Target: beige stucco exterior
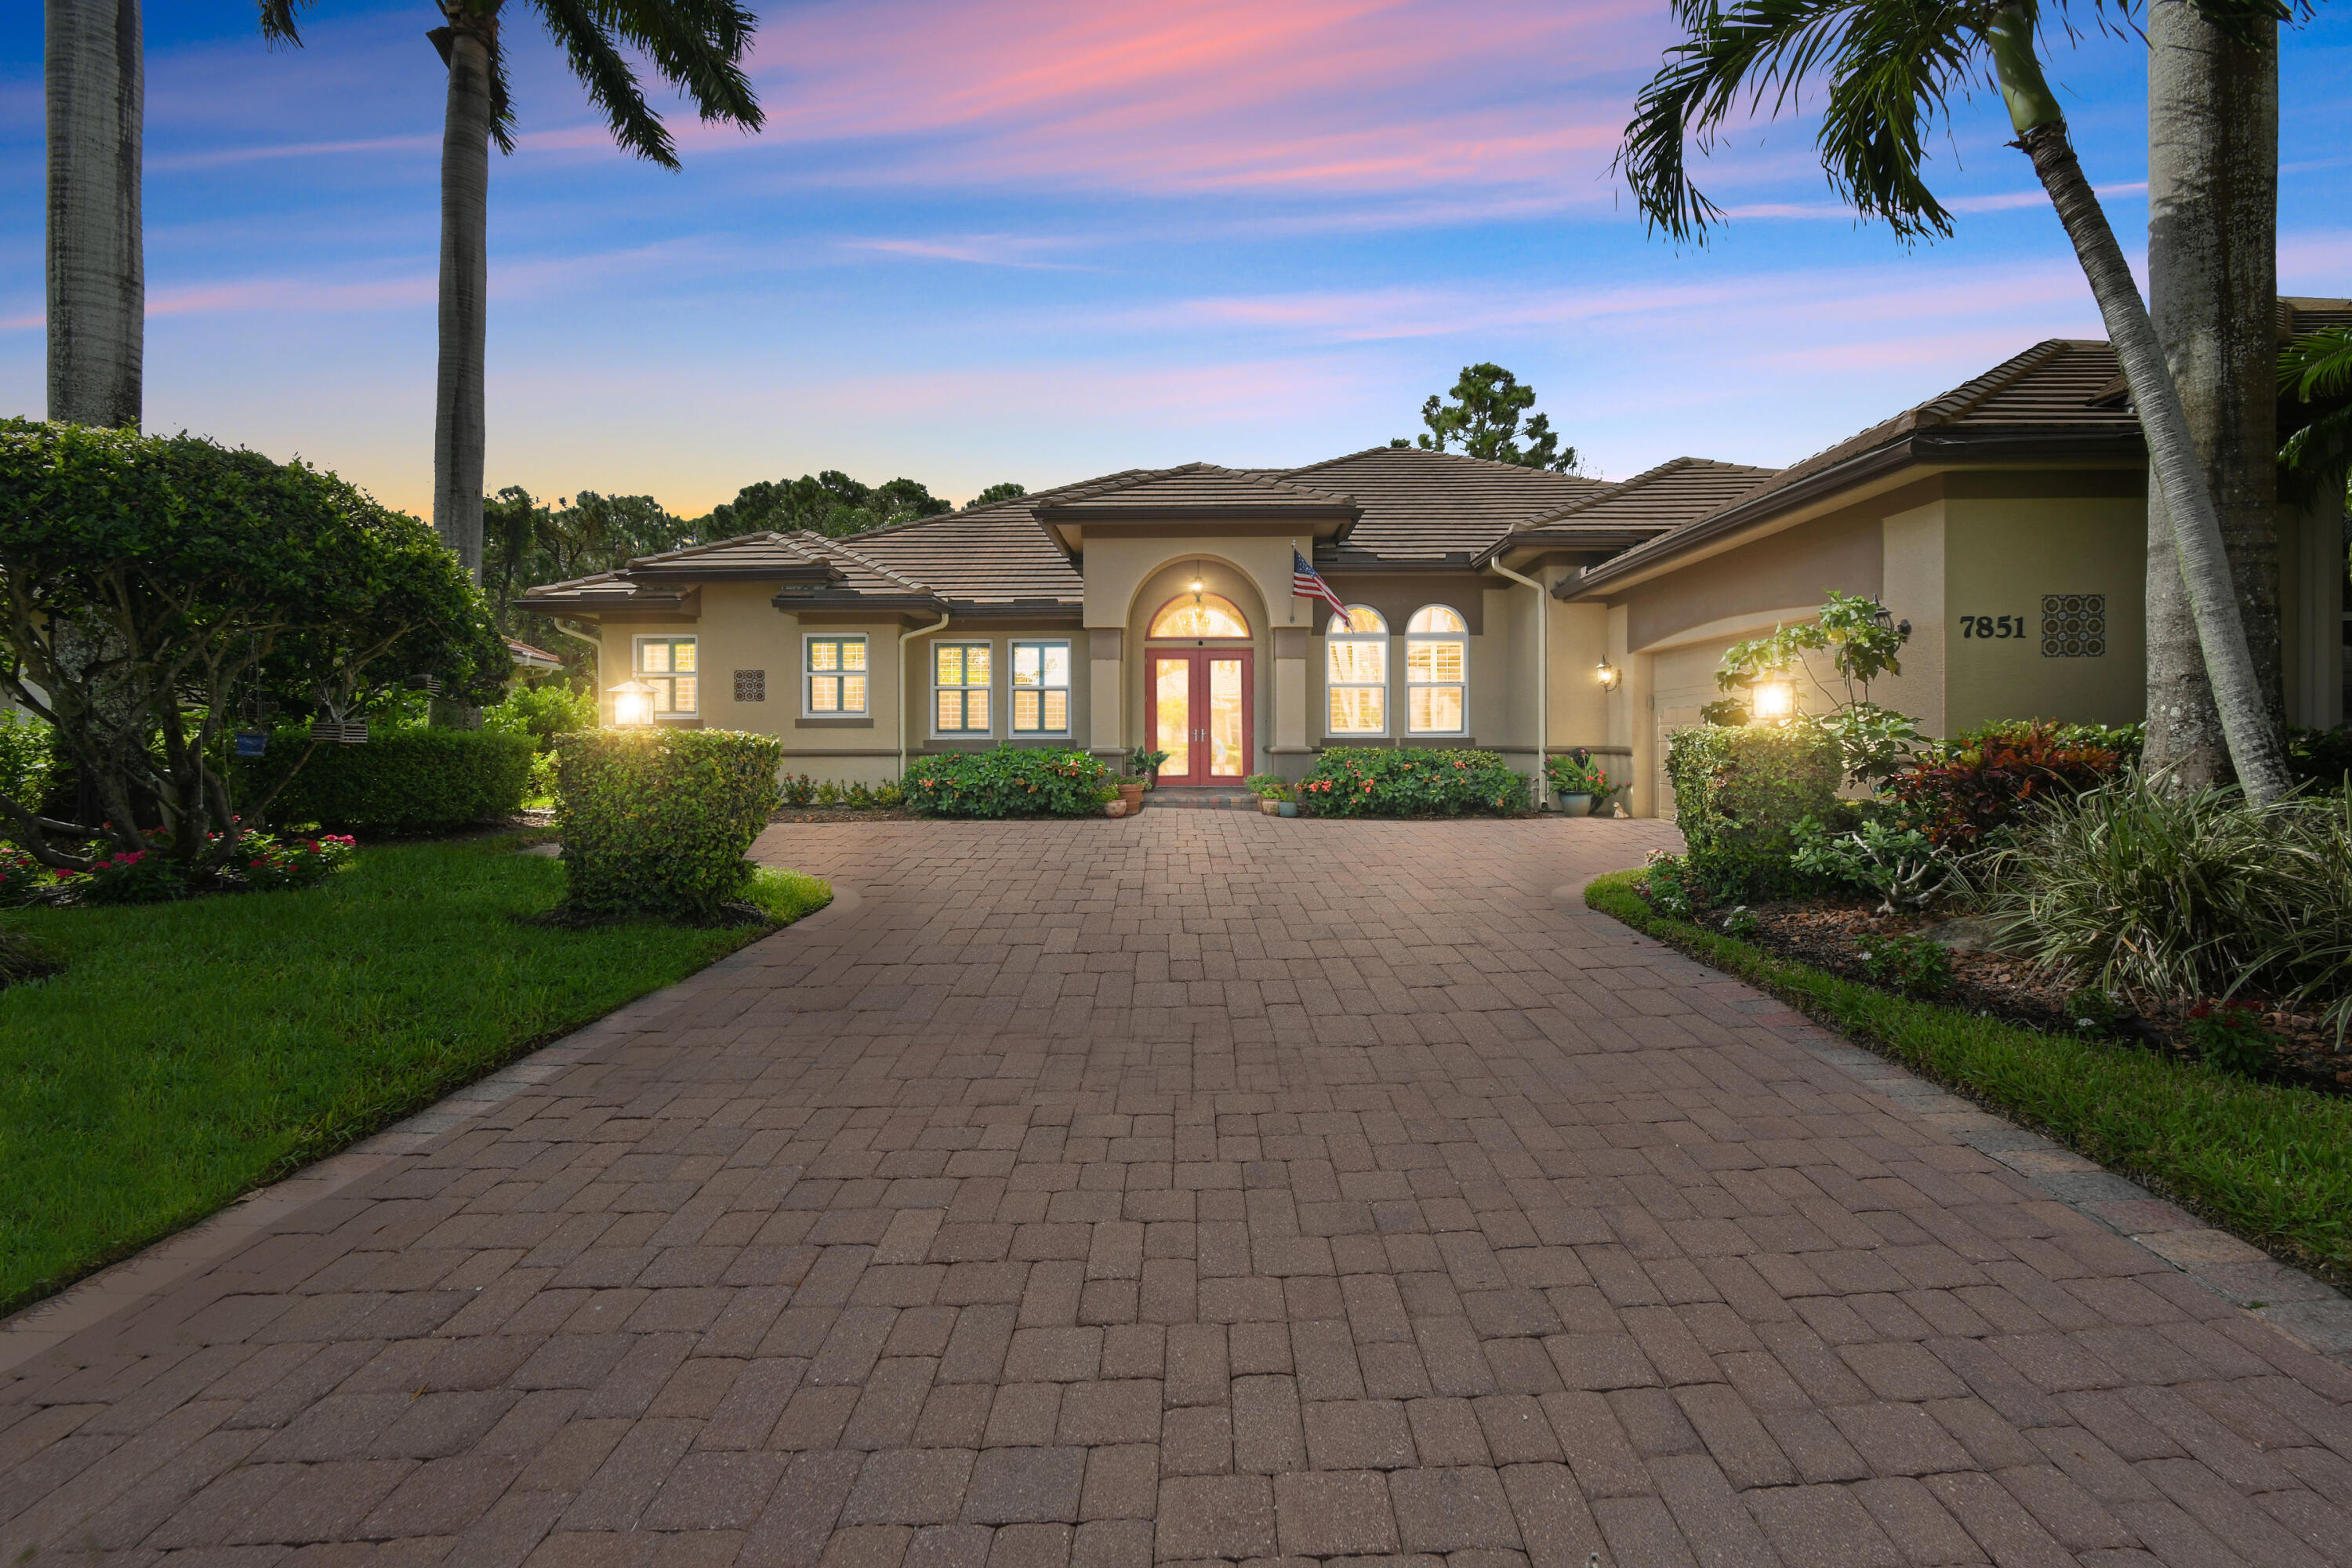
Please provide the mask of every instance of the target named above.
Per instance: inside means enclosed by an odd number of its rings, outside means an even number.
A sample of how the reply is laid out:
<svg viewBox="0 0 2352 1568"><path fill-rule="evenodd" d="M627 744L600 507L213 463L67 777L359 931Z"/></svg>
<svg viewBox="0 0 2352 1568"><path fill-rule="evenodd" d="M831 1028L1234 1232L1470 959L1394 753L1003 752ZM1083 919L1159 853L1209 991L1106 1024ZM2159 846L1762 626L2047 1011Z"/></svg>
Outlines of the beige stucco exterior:
<svg viewBox="0 0 2352 1568"><path fill-rule="evenodd" d="M1117 516L1074 502L1052 519L1065 588L1051 601L957 602L899 576L847 592L837 571L814 584L821 550L779 554L775 578L737 564L704 582L665 565L659 605L569 616L574 634L600 639L605 716L641 635L697 637L701 697L697 713L664 721L765 731L784 741L786 771L845 782L889 780L915 756L1003 744L1074 746L1113 761L1152 739L1151 659L1189 645L1149 635L1155 613L1200 587L1236 606L1249 635L1216 645L1250 655L1248 772L1300 777L1330 745L1477 745L1533 773L1542 756L1586 747L1629 790L1623 803L1637 816L1672 813L1662 765L1669 738L1720 696L1715 675L1729 645L1811 616L1830 590L1874 598L1911 628L1900 672L1874 683L1869 696L1940 737L2009 717L2122 724L2140 716L2143 687L2144 468L2110 455L2031 463L1879 461L1847 482L1815 483L1759 506L1744 500L1723 526L1651 534L1664 549L1578 548L1571 530L1511 534L1486 553L1327 553L1325 578L1346 602L1374 607L1387 622L1387 731L1379 736L1329 732L1328 611L1292 592L1293 553L1331 542L1329 496L1308 521L1230 499ZM2283 528L2287 696L2294 722L2328 725L2343 718L2343 520L2317 506ZM1406 730L1409 622L1429 605L1451 608L1465 623L1465 724L1458 733L1416 734ZM1013 735L1008 727L1012 652L1024 640L1068 646L1069 726L1062 734ZM986 734L946 735L934 727L933 653L941 643L985 643L992 673ZM825 716L808 710L804 644L813 636L865 637L869 696L864 713ZM2103 620L2096 637L2045 647L2043 617L2069 601ZM1838 684L1828 668L1792 672L1801 707L1826 709ZM762 672L764 699L738 698L736 672Z"/></svg>

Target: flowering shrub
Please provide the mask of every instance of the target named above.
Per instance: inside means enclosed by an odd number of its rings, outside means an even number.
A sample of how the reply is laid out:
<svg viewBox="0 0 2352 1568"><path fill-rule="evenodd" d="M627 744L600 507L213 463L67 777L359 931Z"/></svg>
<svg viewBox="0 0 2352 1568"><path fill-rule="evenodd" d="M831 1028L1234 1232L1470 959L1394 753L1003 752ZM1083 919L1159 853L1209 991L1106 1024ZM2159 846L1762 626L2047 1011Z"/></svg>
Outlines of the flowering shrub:
<svg viewBox="0 0 2352 1568"><path fill-rule="evenodd" d="M1979 847L1989 835L2017 821L2029 806L2051 798L2071 798L2116 776L2135 747L2135 732L2032 721L2003 723L1964 733L1928 752L1889 781L1886 792L1902 820L1921 829L1936 845L1965 853Z"/></svg>
<svg viewBox="0 0 2352 1568"><path fill-rule="evenodd" d="M352 837L332 835L281 840L268 834L247 834L231 863L248 889L265 890L307 887L321 881L352 857L355 845Z"/></svg>
<svg viewBox="0 0 2352 1568"><path fill-rule="evenodd" d="M2274 1063L2278 1038L2268 1026L2260 1009L2247 1003L2200 1003L2187 1014L2187 1031L2201 1060L2222 1070L2252 1075Z"/></svg>
<svg viewBox="0 0 2352 1568"><path fill-rule="evenodd" d="M1109 766L1087 752L1076 750L1025 750L1001 745L992 751L931 755L914 761L901 784L908 807L929 816L984 818L1039 816L1092 816L1114 795Z"/></svg>
<svg viewBox="0 0 2352 1568"><path fill-rule="evenodd" d="M1591 795L1598 808L1618 786L1612 785L1607 773L1586 748L1577 747L1562 755L1548 758L1546 764L1547 780L1552 791L1559 794Z"/></svg>
<svg viewBox="0 0 2352 1568"><path fill-rule="evenodd" d="M1319 816L1383 816L1513 815L1529 809L1529 780L1492 752L1461 749L1330 748L1321 755L1315 769L1297 786L1302 807Z"/></svg>
<svg viewBox="0 0 2352 1568"><path fill-rule="evenodd" d="M118 852L83 872L59 872L59 883L70 889L77 902L111 905L165 901L184 896L188 890L184 869L156 848Z"/></svg>
<svg viewBox="0 0 2352 1568"><path fill-rule="evenodd" d="M13 846L0 844L0 907L10 907L26 902L37 890L50 881L47 872L31 855Z"/></svg>

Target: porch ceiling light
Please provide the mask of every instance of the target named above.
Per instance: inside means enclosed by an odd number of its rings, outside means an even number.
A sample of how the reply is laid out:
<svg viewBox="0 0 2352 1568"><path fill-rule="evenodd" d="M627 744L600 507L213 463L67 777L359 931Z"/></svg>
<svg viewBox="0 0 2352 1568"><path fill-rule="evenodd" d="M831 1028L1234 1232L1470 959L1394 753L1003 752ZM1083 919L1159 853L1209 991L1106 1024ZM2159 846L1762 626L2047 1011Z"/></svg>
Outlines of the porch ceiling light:
<svg viewBox="0 0 2352 1568"><path fill-rule="evenodd" d="M1757 683L1752 689L1751 715L1759 721L1783 721L1793 714L1795 704L1793 685L1788 680L1767 680Z"/></svg>
<svg viewBox="0 0 2352 1568"><path fill-rule="evenodd" d="M643 727L650 721L654 689L649 684L633 678L607 689L614 697L614 721L616 727Z"/></svg>
<svg viewBox="0 0 2352 1568"><path fill-rule="evenodd" d="M1604 691L1614 691L1619 682L1621 671L1605 657L1596 666L1597 679Z"/></svg>

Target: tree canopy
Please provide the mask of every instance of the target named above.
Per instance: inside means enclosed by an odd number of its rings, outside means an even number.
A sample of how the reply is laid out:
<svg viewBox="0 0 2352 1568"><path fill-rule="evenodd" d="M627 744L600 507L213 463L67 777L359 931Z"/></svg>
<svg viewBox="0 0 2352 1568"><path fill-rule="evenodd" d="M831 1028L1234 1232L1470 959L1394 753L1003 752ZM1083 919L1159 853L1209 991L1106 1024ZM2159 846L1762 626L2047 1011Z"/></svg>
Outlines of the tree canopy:
<svg viewBox="0 0 2352 1568"><path fill-rule="evenodd" d="M1023 498L1028 494L1026 487L1017 482L1006 481L989 486L973 498L963 510L974 510L1005 500Z"/></svg>
<svg viewBox="0 0 2352 1568"><path fill-rule="evenodd" d="M741 489L733 501L717 506L704 524L705 537L717 539L765 531L784 531L803 530L840 537L950 511L953 504L932 495L925 485L902 477L871 487L839 470L827 470L792 480L759 481Z"/></svg>
<svg viewBox="0 0 2352 1568"><path fill-rule="evenodd" d="M487 606L462 567L424 523L384 508L331 474L205 441L13 419L0 423L0 690L54 728L57 742L100 807L100 822L43 816L40 803L0 795L0 816L35 857L58 868L87 869L92 842L142 850L142 826L165 828L175 859L214 865L234 850L237 816L262 813L268 802L235 803L225 757L228 732L268 699L341 714L362 710L389 687L430 675L461 700L488 700L504 685L511 665Z"/></svg>
<svg viewBox="0 0 2352 1568"><path fill-rule="evenodd" d="M1490 362L1465 366L1449 395L1452 404L1436 395L1427 398L1421 414L1426 429L1415 437L1420 449L1442 451L1457 448L1469 457L1564 473L1580 473L1580 453L1573 446L1562 447L1546 414L1535 414L1521 429L1521 416L1532 407L1538 395L1506 369ZM1401 437L1391 443L1393 447L1408 445Z"/></svg>

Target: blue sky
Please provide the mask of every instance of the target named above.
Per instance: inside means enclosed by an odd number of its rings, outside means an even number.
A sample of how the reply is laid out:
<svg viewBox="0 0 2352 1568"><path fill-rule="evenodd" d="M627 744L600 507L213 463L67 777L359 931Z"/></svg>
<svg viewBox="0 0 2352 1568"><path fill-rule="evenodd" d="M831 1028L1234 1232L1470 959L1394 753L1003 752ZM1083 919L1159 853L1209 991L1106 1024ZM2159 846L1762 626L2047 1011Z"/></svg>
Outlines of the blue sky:
<svg viewBox="0 0 2352 1568"><path fill-rule="evenodd" d="M492 164L488 486L651 494L691 515L753 480L836 466L874 482L903 473L958 499L1005 478L1038 488L1135 464L1301 464L1412 432L1421 401L1477 359L1517 370L1591 466L1613 479L1680 453L1780 464L1827 445L2049 335L2100 335L2087 291L1991 97L1963 106L1937 174L1961 219L1956 238L1910 250L1834 207L1801 121L1745 132L1702 170L1736 220L1709 248L1681 251L1648 237L1606 171L1629 104L1667 37L1664 5L1612 0L833 0L765 7L754 68L770 128L752 139L676 116L686 169L673 175L614 152L523 0L509 0L521 150ZM149 6L147 424L317 461L420 513L429 504L441 88L429 5L318 4L300 51L266 51L246 3ZM2281 279L2287 293L2352 296L2352 13L2337 5L2286 38ZM0 410L37 416L43 405L40 14L23 4L0 22ZM2130 249L2146 224L2143 48L2096 36L2054 62L2084 160Z"/></svg>

